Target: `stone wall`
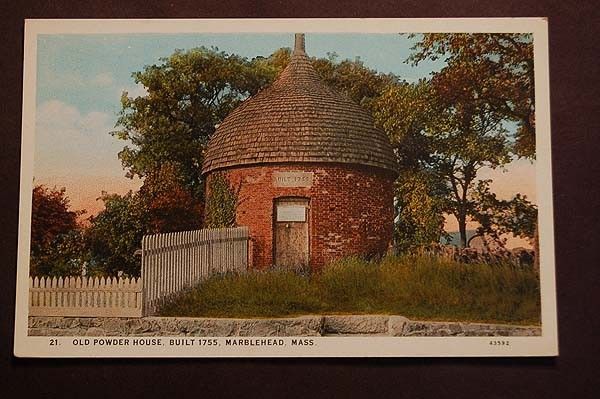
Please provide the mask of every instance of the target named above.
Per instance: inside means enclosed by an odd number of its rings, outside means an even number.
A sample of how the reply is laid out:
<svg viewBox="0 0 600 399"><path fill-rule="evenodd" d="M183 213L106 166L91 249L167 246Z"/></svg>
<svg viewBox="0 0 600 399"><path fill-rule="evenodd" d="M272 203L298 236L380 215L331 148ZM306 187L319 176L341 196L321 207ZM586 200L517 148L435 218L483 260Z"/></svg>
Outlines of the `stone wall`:
<svg viewBox="0 0 600 399"><path fill-rule="evenodd" d="M67 317L29 317L28 335L33 336L210 336L215 337L238 336L417 336L541 336L541 328L537 326L523 326L474 323L413 321L401 316L373 315L359 316L307 316L291 318L265 319L228 319L155 317L139 318L89 318Z"/></svg>
<svg viewBox="0 0 600 399"><path fill-rule="evenodd" d="M253 260L255 268L262 269L270 267L273 263L273 224L274 198L297 197L309 199L309 247L311 268L319 269L329 262L338 258L351 255L383 255L392 241L393 225L393 178L381 169L343 164L318 164L302 163L240 167L217 172L225 176L235 190L239 190L239 200L236 215L236 223L241 226L248 226L253 244ZM274 187L273 180L273 172L313 172L312 187ZM207 187L210 187L210 180L213 175L209 173Z"/></svg>

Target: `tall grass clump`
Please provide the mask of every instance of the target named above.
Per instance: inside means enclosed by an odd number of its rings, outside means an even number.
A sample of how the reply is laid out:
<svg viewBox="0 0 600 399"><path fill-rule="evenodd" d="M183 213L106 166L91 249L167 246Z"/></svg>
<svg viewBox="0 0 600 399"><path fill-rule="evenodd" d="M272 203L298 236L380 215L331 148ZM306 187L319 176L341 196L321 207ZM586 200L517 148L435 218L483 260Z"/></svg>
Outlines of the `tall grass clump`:
<svg viewBox="0 0 600 399"><path fill-rule="evenodd" d="M164 305L159 313L164 316L193 316L216 317L270 317L308 313L313 313L321 308L318 299L312 295L309 280L292 272L279 270L266 272L254 271L239 275L233 274L213 276L189 292Z"/></svg>
<svg viewBox="0 0 600 399"><path fill-rule="evenodd" d="M328 265L324 270L307 277L290 272L277 270L236 275L215 276L162 308L161 314L167 316L242 317L277 317L309 314L396 314L415 319L430 320L501 322L524 324L539 323L540 311L539 280L533 269L517 268L511 265L465 264L428 256L398 256L370 262L357 258L346 258Z"/></svg>
<svg viewBox="0 0 600 399"><path fill-rule="evenodd" d="M424 315L432 319L442 319L531 323L539 323L540 311L539 280L533 269L521 269L509 264L492 265L486 264L464 264L434 257L420 256L406 256L385 258L380 266L385 289L385 302L391 312L403 314L409 317Z"/></svg>
<svg viewBox="0 0 600 399"><path fill-rule="evenodd" d="M378 265L355 257L351 257L332 263L320 273L312 276L311 284L315 292L326 306L329 312L355 312L366 313L379 311L379 300L384 289L383 282L380 277L381 271Z"/></svg>

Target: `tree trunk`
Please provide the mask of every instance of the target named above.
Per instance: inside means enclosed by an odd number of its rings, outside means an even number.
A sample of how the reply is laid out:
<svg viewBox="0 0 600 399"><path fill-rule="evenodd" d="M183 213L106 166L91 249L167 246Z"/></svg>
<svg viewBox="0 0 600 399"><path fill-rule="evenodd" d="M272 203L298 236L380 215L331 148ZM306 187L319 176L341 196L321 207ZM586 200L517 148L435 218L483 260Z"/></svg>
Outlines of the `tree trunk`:
<svg viewBox="0 0 600 399"><path fill-rule="evenodd" d="M534 261L534 269L539 276L540 269L539 248L539 225L537 221L536 220L534 235L533 241Z"/></svg>
<svg viewBox="0 0 600 399"><path fill-rule="evenodd" d="M483 236L479 234L475 234L471 236L467 241L467 247L470 247L471 243L475 238L479 237L483 237Z"/></svg>
<svg viewBox="0 0 600 399"><path fill-rule="evenodd" d="M460 240L460 247L465 248L467 247L467 242L466 221L466 214L459 214L457 217L458 224L459 228Z"/></svg>

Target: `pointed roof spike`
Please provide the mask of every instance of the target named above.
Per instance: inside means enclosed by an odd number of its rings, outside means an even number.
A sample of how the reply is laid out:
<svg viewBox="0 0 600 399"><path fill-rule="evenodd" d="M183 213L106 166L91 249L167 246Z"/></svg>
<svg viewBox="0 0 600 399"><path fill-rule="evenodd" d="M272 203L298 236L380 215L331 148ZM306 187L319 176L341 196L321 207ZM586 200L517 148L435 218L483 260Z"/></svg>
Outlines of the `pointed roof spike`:
<svg viewBox="0 0 600 399"><path fill-rule="evenodd" d="M306 54L305 49L305 35L302 33L296 33L295 36L295 42L294 47L293 54Z"/></svg>

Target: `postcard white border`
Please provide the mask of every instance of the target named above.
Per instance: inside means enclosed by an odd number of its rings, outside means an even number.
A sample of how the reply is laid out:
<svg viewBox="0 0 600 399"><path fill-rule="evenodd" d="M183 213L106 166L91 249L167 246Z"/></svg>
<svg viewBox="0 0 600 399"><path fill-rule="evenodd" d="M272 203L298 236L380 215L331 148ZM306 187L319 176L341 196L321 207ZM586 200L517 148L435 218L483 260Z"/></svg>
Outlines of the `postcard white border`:
<svg viewBox="0 0 600 399"><path fill-rule="evenodd" d="M280 357L284 356L305 357L439 357L516 356L558 356L552 190L547 19L541 18L420 18L412 19L201 19L105 20L99 19L77 20L59 20L45 19L25 21L21 178L18 251L14 355L20 357ZM315 340L315 346L309 347L284 346L234 347L196 347L192 352L189 348L176 346L122 347L90 347L73 345L74 337L31 337L27 335L28 321L28 286L31 202L36 104L36 74L37 34L213 33L291 33L299 31L309 33L384 33L459 32L531 32L534 36L535 89L536 99L536 185L539 216L541 269L540 274L542 335L538 337L496 337L510 342L509 346L491 346L489 337L309 337ZM49 346L50 339L57 339L58 346ZM292 337L281 337L288 342ZM167 341L172 337L160 337Z"/></svg>

